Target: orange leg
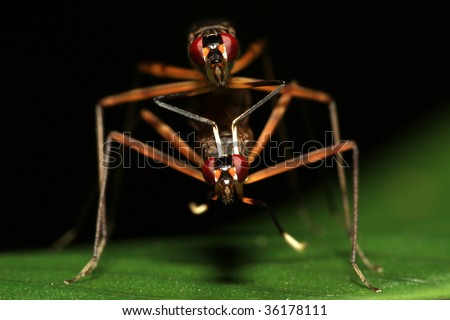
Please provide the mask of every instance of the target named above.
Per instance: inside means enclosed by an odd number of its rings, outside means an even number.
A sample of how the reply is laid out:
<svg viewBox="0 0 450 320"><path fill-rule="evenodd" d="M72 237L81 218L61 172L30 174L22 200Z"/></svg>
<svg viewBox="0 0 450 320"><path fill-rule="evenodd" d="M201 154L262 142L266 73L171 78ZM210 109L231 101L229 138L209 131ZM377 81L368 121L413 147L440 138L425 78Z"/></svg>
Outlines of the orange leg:
<svg viewBox="0 0 450 320"><path fill-rule="evenodd" d="M252 43L245 52L245 53L238 58L235 62L232 68L230 73L233 75L244 69L260 56L267 44L265 40L263 38Z"/></svg>
<svg viewBox="0 0 450 320"><path fill-rule="evenodd" d="M158 62L143 62L138 65L138 70L142 73L149 74L157 77L184 80L205 80L205 77L201 71L197 69L192 69L174 66ZM236 60L230 73L233 75L244 69L260 56L262 51L266 48L266 41L263 39L260 40L253 42L243 54Z"/></svg>
<svg viewBox="0 0 450 320"><path fill-rule="evenodd" d="M291 94L285 93L279 97L275 106L272 111L270 116L266 123L257 140L254 147L250 151L248 157L248 162L249 166L263 150L270 139L272 134L275 130L277 126L282 118L292 98Z"/></svg>
<svg viewBox="0 0 450 320"><path fill-rule="evenodd" d="M198 91L198 93L210 91L209 84L204 81L198 81L193 80L189 81L185 81L170 83L142 88L133 89L125 92L108 96L101 99L98 104L103 108L115 106L121 104L145 100L153 98L158 96L179 93Z"/></svg>
<svg viewBox="0 0 450 320"><path fill-rule="evenodd" d="M184 80L200 80L205 79L204 75L200 71L196 69L191 69L174 66L165 64L158 62L143 62L138 65L138 69L141 73L148 74L158 77L162 78L166 78Z"/></svg>
<svg viewBox="0 0 450 320"><path fill-rule="evenodd" d="M177 159L172 156L165 153L147 144L123 134L115 131L114 131L109 134L109 140L113 140L118 142L156 161L161 162L170 167L176 170L200 181L205 182L205 181L201 172L199 169L195 168L188 163Z"/></svg>
<svg viewBox="0 0 450 320"><path fill-rule="evenodd" d="M303 166L307 166L316 162L352 149L356 144L352 141L343 141L345 142L340 142L332 146L328 146L305 154L303 154L276 164L276 165L264 168L249 175L243 184L249 184L257 182L282 173L296 169Z"/></svg>
<svg viewBox="0 0 450 320"><path fill-rule="evenodd" d="M380 292L380 289L372 286L368 281L360 269L356 261L356 254L358 253L365 264L378 271L382 271L377 267L373 266L362 253L357 241L358 219L358 177L359 173L358 160L358 147L354 141L346 141L344 142L340 142L334 145L310 152L279 163L275 166L266 168L249 175L243 184L249 184L304 166L310 165L335 155L339 156L340 153L352 150L353 152L353 219L351 224L347 226L347 231L351 241L352 247L351 257L350 261L354 270L362 282L370 289L376 292ZM337 162L339 167L344 162Z"/></svg>
<svg viewBox="0 0 450 320"><path fill-rule="evenodd" d="M106 212L106 189L108 177L109 161L111 158L111 145L114 140L156 161L161 162L174 169L180 172L190 176L200 181L205 182L201 171L191 166L187 163L181 161L151 146L116 131L109 132L105 145L105 152L102 156L102 160L100 163L101 172L100 187L100 194L98 206L95 239L92 257L77 275L71 279L65 281L66 284L71 284L92 273L95 269L101 256L106 243L107 237Z"/></svg>
<svg viewBox="0 0 450 320"><path fill-rule="evenodd" d="M286 93L297 98L310 100L326 104L329 110L329 114L334 141L337 142L341 141L341 138L336 104L331 96L324 92L300 86L294 81L286 85L280 92L281 94ZM345 173L342 163L342 158L338 156L338 160L339 165L337 169L345 218L346 227L350 228L351 223L350 208L347 196L347 189ZM252 78L242 77L233 77L229 86L231 88L244 88L268 92L273 91L275 87L274 85L264 86L256 86L253 84L261 82L261 80ZM360 256L365 256L359 248ZM368 262L369 267L377 268ZM279 107L281 111L283 108Z"/></svg>
<svg viewBox="0 0 450 320"><path fill-rule="evenodd" d="M195 164L198 167L200 167L202 163L202 157L189 146L173 129L160 119L153 113L149 110L143 109L141 113L142 118L150 125L167 141L171 142L172 145L191 162Z"/></svg>
<svg viewBox="0 0 450 320"><path fill-rule="evenodd" d="M96 124L97 146L99 180L99 182L104 181L103 177L104 171L100 165L103 160L102 149L105 142L104 137L104 130L103 109L127 103L136 102L157 97L157 96L183 92L188 92L192 95L198 94L209 91L210 87L208 83L202 80L200 81L186 81L152 86L148 87L135 89L105 97L99 100L96 106ZM76 236L76 228L72 228L64 234L54 245L55 248L62 248L72 241ZM199 155L194 156L192 151L188 151L190 156L189 159L198 164ZM186 150L186 148L180 148L180 150ZM148 117L143 119L148 119Z"/></svg>
<svg viewBox="0 0 450 320"><path fill-rule="evenodd" d="M296 82L291 82L280 91L282 95L266 125L261 134L255 149L251 151L251 155L255 152L256 154L260 152L267 141L266 141L278 123L279 117L283 115L288 103L284 100L291 96L315 101L325 103L328 105L330 119L334 141L340 142L341 138L336 105L333 99L327 94L323 92L299 86ZM343 161L343 158L338 154L337 160L338 164L337 169L343 207L346 229L350 231L352 222L351 223L350 207L347 195L348 193ZM275 86L253 86L252 83L256 83L262 80L249 78L235 77L233 80L233 86L265 91L272 91ZM366 256L358 244L356 244L356 251L367 267L381 273L382 268L373 264ZM257 173L262 175L262 172ZM250 158L252 161L254 158Z"/></svg>
<svg viewBox="0 0 450 320"><path fill-rule="evenodd" d="M339 142L341 139L336 104L331 96L324 92L300 86L295 82L291 82L280 91L283 100L283 94L288 94L297 98L311 100L328 105L330 119L334 141ZM254 160L255 155L259 154L266 143L268 137L278 124L279 120L277 117L283 114L287 106L284 106L284 102L280 102L275 108L269 120L259 138L254 149L250 152L250 161ZM338 167L337 168L342 200L344 211L346 228L349 230L351 226L350 208L347 196L347 188L345 174L341 157L337 157ZM228 85L231 88L246 88L256 90L269 92L274 90L275 85L265 86L255 86L254 83L260 82L260 79L244 77L233 77ZM361 258L368 267L379 272L383 269L374 265L367 259L360 247L356 244L356 250Z"/></svg>
<svg viewBox="0 0 450 320"><path fill-rule="evenodd" d="M170 83L161 85L157 85L148 87L135 89L121 93L108 96L101 99L96 106L96 122L97 144L97 151L99 166L98 168L99 172L99 180L102 180L102 172L100 165L102 158L102 146L104 142L104 130L103 109L105 108L127 103L140 101L153 98L158 96L184 92L191 92L192 95L199 94L210 90L208 83L201 81L184 81L182 82Z"/></svg>

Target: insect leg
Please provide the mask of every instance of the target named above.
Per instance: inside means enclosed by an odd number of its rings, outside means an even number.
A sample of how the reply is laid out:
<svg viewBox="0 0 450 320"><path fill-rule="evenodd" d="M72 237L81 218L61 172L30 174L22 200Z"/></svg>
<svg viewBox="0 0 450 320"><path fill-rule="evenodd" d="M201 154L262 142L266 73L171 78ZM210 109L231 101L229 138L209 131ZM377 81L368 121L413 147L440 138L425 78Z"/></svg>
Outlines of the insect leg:
<svg viewBox="0 0 450 320"><path fill-rule="evenodd" d="M261 132L253 148L249 150L248 162L249 166L255 159L263 150L270 139L273 131L274 131L282 118L292 98L292 96L287 93L281 95L271 113L267 121L265 126Z"/></svg>
<svg viewBox="0 0 450 320"><path fill-rule="evenodd" d="M266 47L267 43L263 38L252 43L248 48L235 62L230 73L233 75L244 69L250 65L254 60L258 58Z"/></svg>
<svg viewBox="0 0 450 320"><path fill-rule="evenodd" d="M180 92L184 92L202 89L208 91L209 87L205 83L197 81L185 81L179 82L152 86L144 88L140 88L109 96L101 99L96 106L96 121L97 143L98 160L100 165L102 158L102 145L104 142L104 132L103 109L130 102L134 102L153 98L157 96L176 93ZM101 179L102 170L99 165L99 182Z"/></svg>
<svg viewBox="0 0 450 320"><path fill-rule="evenodd" d="M280 234L291 247L297 251L302 251L306 248L307 244L304 242L300 242L298 241L288 233L284 229L281 225L273 209L264 202L260 200L246 197L242 197L241 200L245 203L263 208L268 212L275 225L277 229Z"/></svg>
<svg viewBox="0 0 450 320"><path fill-rule="evenodd" d="M145 122L146 122L156 130L165 140L170 142L174 147L176 149L187 158L190 162L194 164L198 167L200 167L202 163L202 159L200 155L177 134L172 128L159 118L152 112L148 110L144 109L141 111L141 115Z"/></svg>
<svg viewBox="0 0 450 320"><path fill-rule="evenodd" d="M191 69L174 66L158 62L143 62L138 65L138 71L145 74L149 74L157 77L174 79L187 80L200 80L204 79L204 75L200 71L196 69Z"/></svg>
<svg viewBox="0 0 450 320"><path fill-rule="evenodd" d="M97 265L106 244L107 237L106 216L106 190L110 160L111 146L112 142L116 141L135 150L144 155L150 158L163 163L185 174L204 182L204 179L200 170L198 170L186 163L181 161L150 146L119 132L113 131L108 135L104 146L106 150L102 155L102 161L99 166L102 170L100 182L100 194L97 215L97 219L94 245L92 257L79 273L74 278L64 281L67 285L75 282L93 272Z"/></svg>
<svg viewBox="0 0 450 320"><path fill-rule="evenodd" d="M333 145L307 153L279 163L274 166L260 170L248 176L248 177L244 184L248 184L268 178L300 167L309 165L335 155L339 156L341 153L352 150L353 152L353 218L347 231L352 245L351 259L350 260L353 268L363 283L370 289L376 292L380 292L380 289L372 286L368 281L357 264L356 259L356 254L358 253L363 261L365 256L361 256L359 246L357 241L358 219L359 211L358 207L359 189L358 180L359 176L358 157L358 149L356 143L353 141L344 141ZM336 165L340 166L344 164L343 159ZM375 270L379 270L379 268L374 266Z"/></svg>
<svg viewBox="0 0 450 320"><path fill-rule="evenodd" d="M287 84L280 92L281 94L288 93L294 97L323 103L328 106L329 114L333 136L334 143L339 143L341 139L336 103L331 96L324 92L300 86L294 81ZM336 158L338 163L337 170L344 214L346 232L350 232L352 221L351 223L350 207L347 195L348 194L346 178L341 155ZM233 77L231 87L245 87L268 92L273 90L275 86L253 86L252 83L256 83L262 80L252 78L240 77ZM364 264L371 269L381 273L382 268L373 264L366 256L359 245L356 246L358 255L360 256Z"/></svg>

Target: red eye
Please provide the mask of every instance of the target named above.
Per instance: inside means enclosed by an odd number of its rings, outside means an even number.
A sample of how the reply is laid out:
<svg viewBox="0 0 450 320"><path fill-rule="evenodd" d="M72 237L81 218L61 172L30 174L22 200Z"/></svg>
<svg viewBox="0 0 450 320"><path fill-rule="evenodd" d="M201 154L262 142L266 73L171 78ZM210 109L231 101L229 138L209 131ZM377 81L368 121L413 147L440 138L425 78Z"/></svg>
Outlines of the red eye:
<svg viewBox="0 0 450 320"><path fill-rule="evenodd" d="M239 44L236 38L230 34L226 33L221 33L222 40L226 49L227 57L228 62L233 62L237 57L239 53Z"/></svg>
<svg viewBox="0 0 450 320"><path fill-rule="evenodd" d="M213 157L209 157L208 159L203 162L202 167L202 173L204 178L207 183L213 185L215 182L215 171L214 173L215 165L215 160L217 160Z"/></svg>
<svg viewBox="0 0 450 320"><path fill-rule="evenodd" d="M203 53L203 38L201 37L197 37L191 44L189 48L189 55L193 62L199 66L204 66L205 64Z"/></svg>
<svg viewBox="0 0 450 320"><path fill-rule="evenodd" d="M232 157L233 165L235 169L237 177L239 182L242 182L247 178L249 169L248 161L242 155L238 154L233 154Z"/></svg>

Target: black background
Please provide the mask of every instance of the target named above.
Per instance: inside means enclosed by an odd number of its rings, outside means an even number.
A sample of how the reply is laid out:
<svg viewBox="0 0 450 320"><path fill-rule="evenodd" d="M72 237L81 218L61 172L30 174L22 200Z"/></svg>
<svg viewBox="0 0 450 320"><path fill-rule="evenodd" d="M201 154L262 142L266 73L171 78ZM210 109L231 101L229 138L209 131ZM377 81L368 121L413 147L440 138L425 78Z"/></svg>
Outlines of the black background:
<svg viewBox="0 0 450 320"><path fill-rule="evenodd" d="M343 138L356 140L360 146L362 161L389 156L383 153L383 146L414 123L437 111L440 105L449 98L449 41L450 37L449 11L445 6L423 1L419 4L395 1L372 3L366 1L350 5L335 2L291 1L248 2L218 1L157 1L127 2L119 5L107 4L103 6L68 2L45 6L41 4L20 4L3 11L3 46L2 73L4 80L2 105L4 138L2 153L1 247L7 249L48 245L70 226L75 216L85 207L90 217L85 225L83 239L91 242L95 215L97 169L95 142L94 106L100 97L130 89L136 81L136 65L143 60L160 61L179 66L190 67L186 52L187 33L191 24L199 19L214 17L228 18L236 24L239 39L243 49L252 41L262 36L267 39L276 79L297 80L300 84L330 93L337 101ZM185 208L189 200L203 201L207 187L172 170L130 169L125 175L118 211L115 237L146 236L163 232L197 231L211 223L208 216L202 220L190 216ZM269 202L277 200L276 194L287 194L279 178L276 184L261 182L262 187L253 189L251 196L260 197ZM121 130L123 107L110 112L109 129ZM240 74L250 76L262 76L259 62ZM232 220L251 209L238 205L231 212ZM325 111L322 118L314 118L317 126L328 121ZM144 78L141 83L161 83L166 80ZM291 127L302 127L302 122L292 117Z"/></svg>

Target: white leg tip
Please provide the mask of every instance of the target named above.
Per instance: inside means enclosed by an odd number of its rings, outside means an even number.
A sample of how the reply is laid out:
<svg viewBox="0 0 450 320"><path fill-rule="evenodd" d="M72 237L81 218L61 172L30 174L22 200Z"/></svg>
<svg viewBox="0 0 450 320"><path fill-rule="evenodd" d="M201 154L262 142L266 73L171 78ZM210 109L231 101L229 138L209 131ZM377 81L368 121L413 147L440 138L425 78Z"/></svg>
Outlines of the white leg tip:
<svg viewBox="0 0 450 320"><path fill-rule="evenodd" d="M192 202L188 204L190 210L193 214L198 215L202 214L208 210L208 205L206 204L197 205L196 203Z"/></svg>
<svg viewBox="0 0 450 320"><path fill-rule="evenodd" d="M286 241L294 250L299 251L303 251L306 247L308 245L304 242L298 242L297 240L287 233L284 233L283 236Z"/></svg>

